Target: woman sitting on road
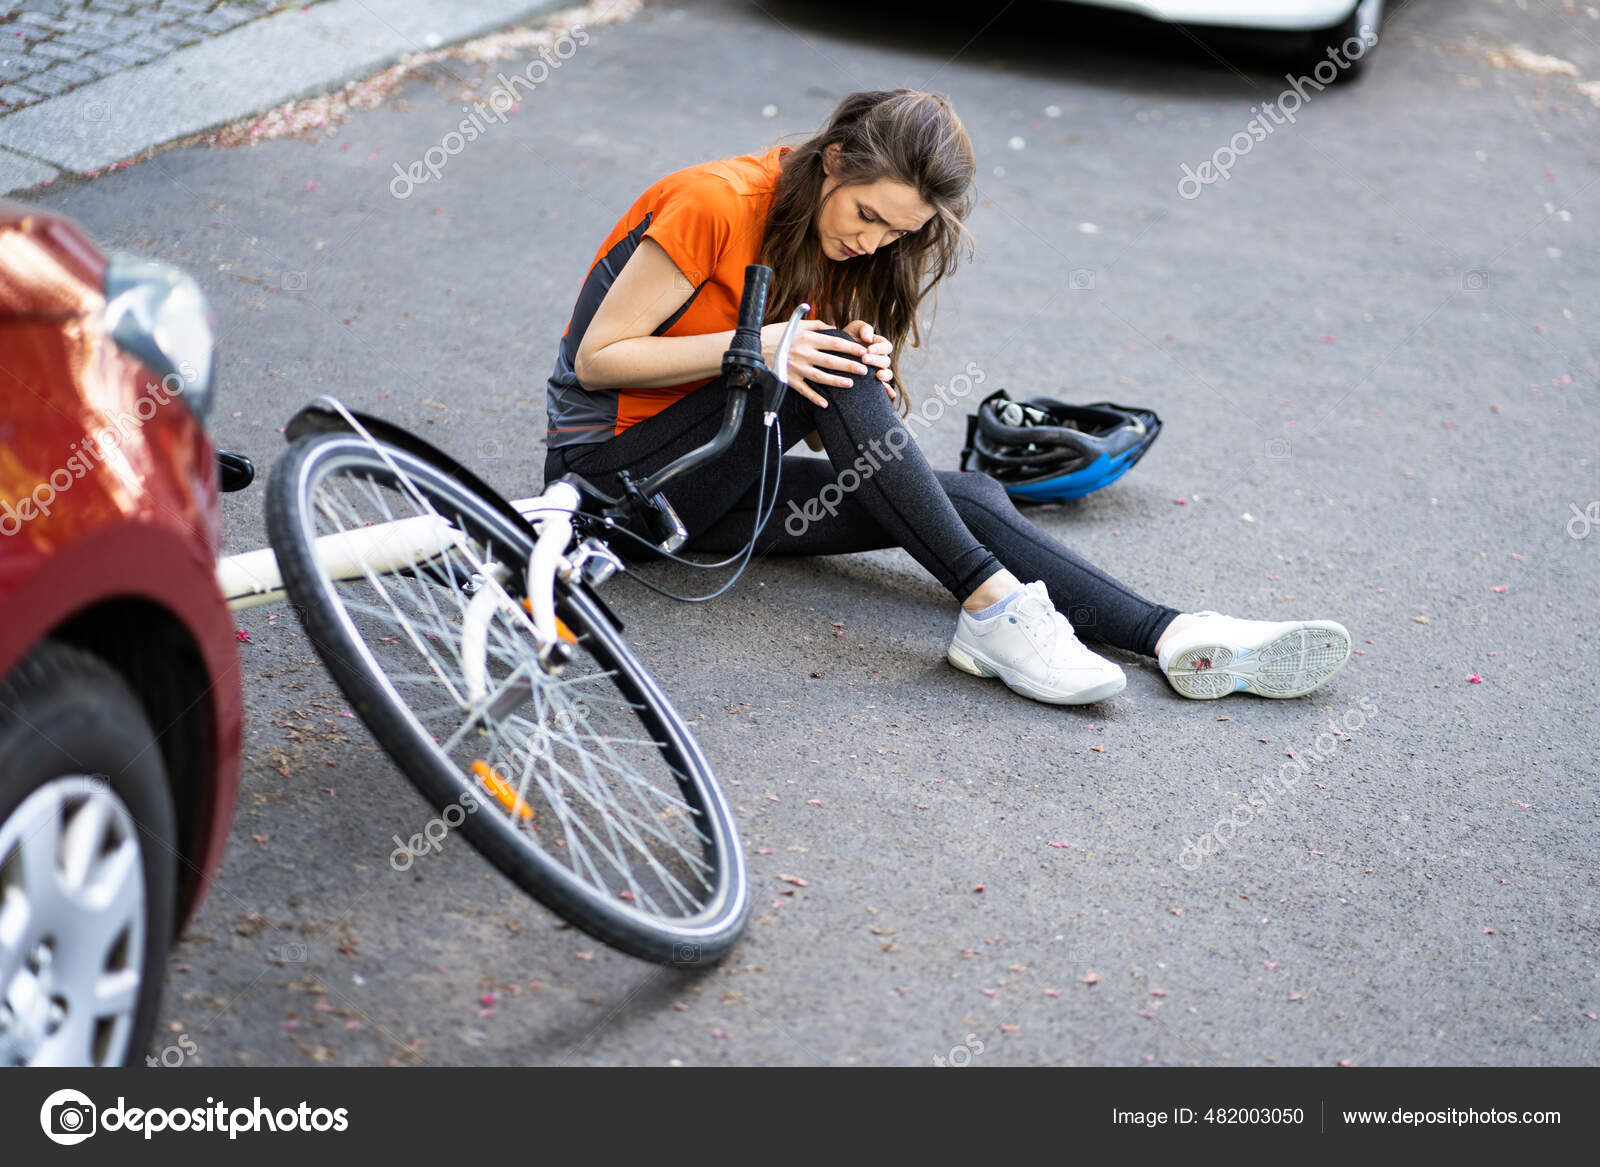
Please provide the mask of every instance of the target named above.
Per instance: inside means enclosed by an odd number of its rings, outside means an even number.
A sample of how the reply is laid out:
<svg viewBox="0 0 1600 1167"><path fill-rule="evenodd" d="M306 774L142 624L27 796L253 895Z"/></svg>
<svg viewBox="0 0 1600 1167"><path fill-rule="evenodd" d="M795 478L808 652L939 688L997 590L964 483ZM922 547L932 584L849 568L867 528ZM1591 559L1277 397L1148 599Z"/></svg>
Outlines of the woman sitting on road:
<svg viewBox="0 0 1600 1167"><path fill-rule="evenodd" d="M1349 633L1336 621L1264 622L1153 605L1019 515L1000 483L985 474L932 470L905 429L897 412L895 343L919 343L918 310L925 296L954 269L975 170L970 140L948 101L937 95L898 89L845 97L823 131L800 145L696 165L666 176L641 195L601 244L578 298L549 382L547 482L570 470L613 492L620 470L640 479L710 439L720 426L728 391L719 373L737 318L746 265L761 262L775 271L761 341L770 366L784 322L802 300L816 306L794 340L779 421L785 442L819 439L828 459L784 456L777 503L756 547L761 555L826 555L902 546L950 592L961 608L947 657L951 664L1044 702L1079 705L1111 697L1127 684L1121 667L1084 647L1059 609L1094 609L1097 640L1155 658L1177 693L1200 699L1246 690L1270 697L1298 697L1328 680L1349 658ZM768 432L753 408L727 453L664 491L690 534L685 550L738 552L750 538ZM828 510L795 532L781 518L816 497L873 442L901 450Z"/></svg>

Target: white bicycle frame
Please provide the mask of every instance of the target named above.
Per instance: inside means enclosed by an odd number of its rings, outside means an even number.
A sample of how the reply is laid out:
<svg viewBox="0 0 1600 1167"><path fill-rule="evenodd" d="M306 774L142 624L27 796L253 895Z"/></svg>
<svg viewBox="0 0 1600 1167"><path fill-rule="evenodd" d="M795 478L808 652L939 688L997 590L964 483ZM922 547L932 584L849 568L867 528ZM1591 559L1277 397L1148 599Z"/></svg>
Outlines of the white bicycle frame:
<svg viewBox="0 0 1600 1167"><path fill-rule="evenodd" d="M423 515L317 537L315 552L328 579L339 582L364 580L370 573L382 575L418 568L453 549L466 549L466 536L438 515ZM609 556L610 552L587 546L571 559L566 554L573 532L572 518L581 500L572 485L556 481L543 495L511 503L523 517L538 522L538 534L528 567L529 609L541 652L560 640L554 606L554 582L558 574L566 578L576 578L588 558ZM266 548L223 558L218 565L218 582L230 610L239 610L286 600L286 592L273 550ZM520 618L522 610L501 587L478 588L467 607L463 627L463 657L467 667L469 696L475 699L484 695L484 660L488 625L498 610Z"/></svg>
<svg viewBox="0 0 1600 1167"><path fill-rule="evenodd" d="M569 483L555 482L539 497L513 501L511 505L525 518L537 524L538 534L528 567L528 608L542 658L561 640L554 608L554 579L586 578L599 583L622 563L605 545L588 539L571 556L567 554L573 535L572 518L582 499ZM466 536L441 517L431 513L317 537L314 551L326 577L340 583L417 568L453 549L466 550ZM223 558L218 565L218 582L231 611L283 601L287 595L273 550L266 548ZM485 648L488 624L498 610L520 618L523 611L501 586L478 588L468 605L463 622L463 651L470 697L483 697ZM793 338L810 305L802 302L794 311L778 345L773 371L785 385ZM341 403L325 398L355 431L382 452L384 448ZM767 412L764 424L771 426L774 414ZM598 570L587 566L598 560Z"/></svg>
<svg viewBox="0 0 1600 1167"><path fill-rule="evenodd" d="M416 567L458 543L461 534L438 516L418 516L354 531L322 536L316 542L316 553L330 579L342 582L364 578L368 570L384 575ZM217 579L230 610L240 610L283 601L287 594L271 547L225 557L218 562ZM576 491L560 483L539 497L513 501L512 506L527 519L537 514L566 520L569 539L571 518L577 507ZM566 493L554 489L563 485Z"/></svg>

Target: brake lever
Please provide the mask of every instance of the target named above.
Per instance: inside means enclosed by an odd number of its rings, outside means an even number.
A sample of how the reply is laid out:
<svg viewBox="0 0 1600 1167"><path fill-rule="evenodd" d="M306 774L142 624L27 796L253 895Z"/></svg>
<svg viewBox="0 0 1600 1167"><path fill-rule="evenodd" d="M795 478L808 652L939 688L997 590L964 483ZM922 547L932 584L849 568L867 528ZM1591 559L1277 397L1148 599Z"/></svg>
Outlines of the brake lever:
<svg viewBox="0 0 1600 1167"><path fill-rule="evenodd" d="M788 385L788 371L790 352L799 325L812 308L809 303L801 302L794 311L781 335L775 356L771 379L765 389L763 407L764 413L763 417L764 425L769 428L774 424L778 402Z"/></svg>

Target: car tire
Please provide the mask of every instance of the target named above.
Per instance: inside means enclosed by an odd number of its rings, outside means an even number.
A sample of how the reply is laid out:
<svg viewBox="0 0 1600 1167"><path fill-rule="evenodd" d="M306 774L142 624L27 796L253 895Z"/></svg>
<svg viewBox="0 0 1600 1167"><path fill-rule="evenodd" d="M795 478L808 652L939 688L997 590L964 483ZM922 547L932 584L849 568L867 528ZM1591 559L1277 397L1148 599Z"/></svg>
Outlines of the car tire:
<svg viewBox="0 0 1600 1167"><path fill-rule="evenodd" d="M98 657L65 644L46 642L24 659L0 685L0 902L12 916L14 943L0 946L0 1057L11 1064L142 1065L155 1028L175 918L178 857L173 800L157 739L136 696L118 673ZM90 991L72 991L85 980L123 1004L109 1011L87 1008ZM46 869L38 860L55 852L58 861Z"/></svg>

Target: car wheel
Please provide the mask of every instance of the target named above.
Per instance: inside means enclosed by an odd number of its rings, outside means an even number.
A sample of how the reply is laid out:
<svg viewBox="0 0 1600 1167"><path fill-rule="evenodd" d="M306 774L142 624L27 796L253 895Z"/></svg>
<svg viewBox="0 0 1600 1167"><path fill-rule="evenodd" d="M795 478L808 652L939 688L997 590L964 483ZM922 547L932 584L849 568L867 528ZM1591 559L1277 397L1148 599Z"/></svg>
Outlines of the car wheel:
<svg viewBox="0 0 1600 1167"><path fill-rule="evenodd" d="M136 1064L147 1051L155 1025L174 920L177 872L174 811L163 760L141 705L122 678L101 659L66 645L46 643L24 659L0 685L0 1065L116 1065Z"/></svg>
<svg viewBox="0 0 1600 1167"><path fill-rule="evenodd" d="M1349 63L1338 69L1336 81L1352 81L1363 75L1376 49L1380 34L1385 0L1358 0L1348 17L1337 25L1312 33L1297 54L1295 65L1300 73L1310 76L1317 63L1328 60L1328 49L1337 49L1340 59ZM1366 47L1359 56L1345 53L1344 47L1352 38L1363 42ZM1363 35L1362 29L1368 29L1367 35Z"/></svg>

